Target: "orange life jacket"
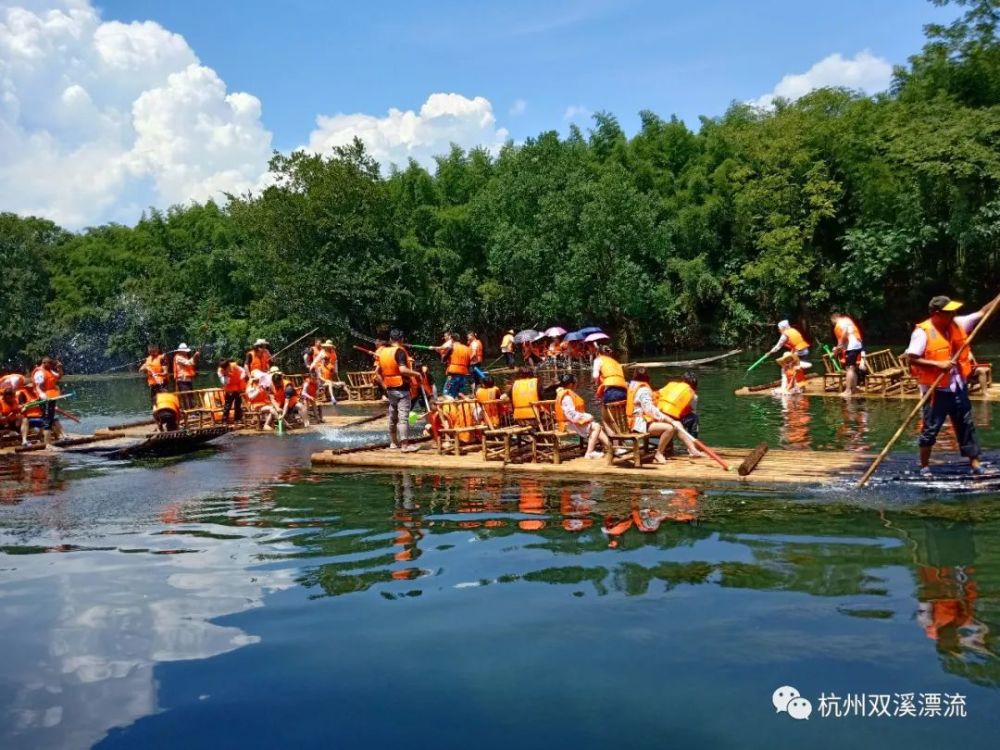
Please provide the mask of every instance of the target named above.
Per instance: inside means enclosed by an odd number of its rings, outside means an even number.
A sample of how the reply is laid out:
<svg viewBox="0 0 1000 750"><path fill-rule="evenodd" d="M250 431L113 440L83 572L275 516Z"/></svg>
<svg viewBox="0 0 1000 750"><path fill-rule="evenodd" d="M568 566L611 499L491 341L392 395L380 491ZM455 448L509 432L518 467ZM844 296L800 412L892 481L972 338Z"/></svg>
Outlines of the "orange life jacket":
<svg viewBox="0 0 1000 750"><path fill-rule="evenodd" d="M469 347L459 342L453 342L451 349L451 353L446 373L450 375L468 375L471 361L471 352Z"/></svg>
<svg viewBox="0 0 1000 750"><path fill-rule="evenodd" d="M17 392L18 399L23 409L23 405L37 400L35 394L25 386ZM43 410L40 404L35 405L23 410L23 415L28 418L41 418L43 415Z"/></svg>
<svg viewBox="0 0 1000 750"><path fill-rule="evenodd" d="M499 410L498 405L494 403L488 404L485 402L497 401L500 396L500 391L499 387L494 386L489 388L485 387L481 387L476 390L475 397L476 401L480 403L487 416L490 423L496 424L499 416Z"/></svg>
<svg viewBox="0 0 1000 750"><path fill-rule="evenodd" d="M165 355L161 354L155 356L151 355L146 358L144 362L147 382L149 386L158 385L163 385L167 379L167 372L165 364Z"/></svg>
<svg viewBox="0 0 1000 750"><path fill-rule="evenodd" d="M483 360L483 345L481 340L477 338L472 341L469 345L470 353L470 364L480 364Z"/></svg>
<svg viewBox="0 0 1000 750"><path fill-rule="evenodd" d="M9 401L4 397L0 396L0 416L7 418L14 416L15 417L21 413L21 404L17 397L16 392Z"/></svg>
<svg viewBox="0 0 1000 750"><path fill-rule="evenodd" d="M681 419L692 411L691 406L696 394L691 386L683 382L670 382L658 391L657 409L675 419Z"/></svg>
<svg viewBox="0 0 1000 750"><path fill-rule="evenodd" d="M256 350L252 349L247 353L251 364L249 368L252 373L255 370L267 373L271 364L271 355L269 351L264 349L258 354Z"/></svg>
<svg viewBox="0 0 1000 750"><path fill-rule="evenodd" d="M557 389L555 404L555 416L557 424L560 430L565 430L567 420L562 403L565 396L570 396L575 410L579 412L583 410L585 403L584 399L577 394L572 389L566 388Z"/></svg>
<svg viewBox="0 0 1000 750"><path fill-rule="evenodd" d="M336 375L336 356L332 360L328 357L322 358L316 367L320 378L325 381L332 381Z"/></svg>
<svg viewBox="0 0 1000 750"><path fill-rule="evenodd" d="M228 393L245 391L247 384L247 375L245 370L240 366L234 363L229 366L227 370L222 373L226 376L226 381L223 385L224 391Z"/></svg>
<svg viewBox="0 0 1000 750"><path fill-rule="evenodd" d="M384 386L386 389L393 388L400 388L403 384L403 377L399 365L396 360L396 354L399 347L395 345L382 347L377 350L377 356L376 365Z"/></svg>
<svg viewBox="0 0 1000 750"><path fill-rule="evenodd" d="M809 345L801 334L795 328L789 327L783 332L787 340L784 345L788 349L793 352L803 351L809 348Z"/></svg>
<svg viewBox="0 0 1000 750"><path fill-rule="evenodd" d="M618 387L623 389L627 388L627 383L624 376L624 371L622 365L609 356L601 354L600 358L601 360L598 381L598 395L603 394L604 390L609 387Z"/></svg>
<svg viewBox="0 0 1000 750"><path fill-rule="evenodd" d="M852 324L854 328L855 334L859 342L863 342L863 337L860 327L851 318L844 316L834 325L834 335L837 345L840 341L843 338L847 331L848 324Z"/></svg>
<svg viewBox="0 0 1000 750"><path fill-rule="evenodd" d="M181 411L179 399L176 393L170 392L160 392L156 394L155 405L153 411L154 413L158 411L166 409L174 412L179 421L181 416Z"/></svg>
<svg viewBox="0 0 1000 750"><path fill-rule="evenodd" d="M511 397L513 406L513 417L518 420L530 420L535 418L531 403L539 400L538 383L538 378L522 378L514 381L512 385Z"/></svg>
<svg viewBox="0 0 1000 750"><path fill-rule="evenodd" d="M270 404L269 394L267 390L259 386L256 389L256 394L250 395L248 388L247 399L252 408L257 408Z"/></svg>
<svg viewBox="0 0 1000 750"><path fill-rule="evenodd" d="M946 362L952 359L953 355L961 348L967 337L965 331L953 321L947 338L933 325L932 321L928 319L916 326L925 331L927 338L927 345L922 358L940 362ZM942 373L941 369L920 365L911 365L911 371L921 385L932 386ZM956 364L963 379L968 379L974 369L970 347L965 347ZM945 388L948 384L948 376L946 372L938 386Z"/></svg>
<svg viewBox="0 0 1000 750"><path fill-rule="evenodd" d="M632 381L628 387L626 401L626 414L630 421L630 423L634 421L635 412L639 393L643 388L648 389L652 392L651 386L647 383L639 381ZM648 423L653 421L653 418L643 413L639 415Z"/></svg>
<svg viewBox="0 0 1000 750"><path fill-rule="evenodd" d="M279 408L284 406L285 400L285 389L286 385L283 381L280 386L276 384L272 384L272 385L268 392L273 397Z"/></svg>
<svg viewBox="0 0 1000 750"><path fill-rule="evenodd" d="M306 378L303 382L300 392L300 397L308 397L314 400L317 398L319 387L319 382L308 378Z"/></svg>
<svg viewBox="0 0 1000 750"><path fill-rule="evenodd" d="M40 366L32 371L31 379L34 384L36 381L35 375L40 372L43 378L43 382L40 388L48 398L53 398L60 395L60 391L58 384L60 377L57 373Z"/></svg>
<svg viewBox="0 0 1000 750"><path fill-rule="evenodd" d="M191 381L195 376L196 372L193 357L189 359L189 364L184 364L180 361L180 357L174 356L173 371L175 381Z"/></svg>

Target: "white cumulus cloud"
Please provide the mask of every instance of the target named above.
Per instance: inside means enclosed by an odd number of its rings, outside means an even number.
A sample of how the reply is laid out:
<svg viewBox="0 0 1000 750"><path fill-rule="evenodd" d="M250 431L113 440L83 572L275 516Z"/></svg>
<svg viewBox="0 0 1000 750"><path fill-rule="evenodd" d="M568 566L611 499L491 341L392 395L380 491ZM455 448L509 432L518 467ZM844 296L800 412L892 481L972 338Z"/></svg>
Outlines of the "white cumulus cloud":
<svg viewBox="0 0 1000 750"><path fill-rule="evenodd" d="M832 54L815 64L805 73L785 75L775 87L773 91L754 100L750 103L763 108L770 108L776 98L795 100L816 89L827 87L843 87L863 91L870 94L885 90L890 84L892 73L892 65L885 59L875 56L868 49L858 53L852 58L845 58L839 53Z"/></svg>
<svg viewBox="0 0 1000 750"><path fill-rule="evenodd" d="M45 216L71 228L111 220L133 222L147 205L165 206L194 199L221 198L223 191L238 192L258 186L271 150L271 134L262 126L260 101L248 94L229 91L214 70L202 65L183 37L152 22L105 22L87 0L0 0L0 210Z"/></svg>
<svg viewBox="0 0 1000 750"><path fill-rule="evenodd" d="M327 156L332 148L348 144L356 137L363 141L374 158L385 168L392 164L402 167L412 158L426 166L433 166L433 156L447 153L452 142L466 149L481 146L495 151L501 147L510 135L506 129L497 127L491 102L480 95L471 99L456 93L432 93L417 111L391 108L384 117L358 113L352 114L321 115L317 117L316 128L310 133L307 149Z"/></svg>

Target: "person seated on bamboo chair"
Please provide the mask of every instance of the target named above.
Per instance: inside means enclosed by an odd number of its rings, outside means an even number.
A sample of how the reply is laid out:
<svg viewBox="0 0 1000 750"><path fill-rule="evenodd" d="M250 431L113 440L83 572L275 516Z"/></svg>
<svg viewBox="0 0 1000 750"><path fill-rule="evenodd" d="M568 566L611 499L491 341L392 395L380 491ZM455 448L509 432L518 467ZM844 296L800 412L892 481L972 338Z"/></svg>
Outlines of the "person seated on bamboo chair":
<svg viewBox="0 0 1000 750"><path fill-rule="evenodd" d="M628 387L626 401L626 412L630 417L632 430L639 433L646 433L658 438L658 444L653 460L659 464L667 464L667 455L672 454L672 439L677 434L685 444L690 455L697 457L703 455L696 447L692 438L684 428L681 422L660 410L654 402L654 393L650 385L650 379L646 368L636 368Z"/></svg>
<svg viewBox="0 0 1000 750"><path fill-rule="evenodd" d="M575 391L577 383L576 378L572 373L561 375L555 401L555 418L559 429L588 439L585 458L592 459L602 458L604 454L596 450L599 442L606 451L611 450L611 442L601 424L595 421L594 417L584 410L585 402Z"/></svg>

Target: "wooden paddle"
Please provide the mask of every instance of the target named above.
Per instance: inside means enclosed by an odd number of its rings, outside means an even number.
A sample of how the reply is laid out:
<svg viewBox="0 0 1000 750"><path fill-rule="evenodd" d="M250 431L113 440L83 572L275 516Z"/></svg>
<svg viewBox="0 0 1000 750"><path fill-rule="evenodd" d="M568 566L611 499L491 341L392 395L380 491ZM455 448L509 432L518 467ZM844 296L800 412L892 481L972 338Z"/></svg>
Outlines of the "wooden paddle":
<svg viewBox="0 0 1000 750"><path fill-rule="evenodd" d="M942 370L933 383L925 392L916 405L906 417L898 429L862 476L857 485L860 488L865 486L873 474L913 419L917 415L934 392L941 380L949 374L963 352L970 346L972 341L990 318L1000 302L1000 293L989 304L988 309L960 348L953 356L949 363L949 369Z"/></svg>

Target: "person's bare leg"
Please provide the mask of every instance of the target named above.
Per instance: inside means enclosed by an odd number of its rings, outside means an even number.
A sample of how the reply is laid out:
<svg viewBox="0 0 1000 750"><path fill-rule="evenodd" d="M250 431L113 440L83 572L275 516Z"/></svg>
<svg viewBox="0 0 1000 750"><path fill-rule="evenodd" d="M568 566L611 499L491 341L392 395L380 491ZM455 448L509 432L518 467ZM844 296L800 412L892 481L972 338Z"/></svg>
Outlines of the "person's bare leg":
<svg viewBox="0 0 1000 750"><path fill-rule="evenodd" d="M675 431L672 426L659 423L654 423L648 426L650 434L658 437L658 443L654 458L657 463L667 463L666 451L673 439Z"/></svg>
<svg viewBox="0 0 1000 750"><path fill-rule="evenodd" d="M988 398L988 390L989 386L988 381L988 371L984 368L979 368L977 371L977 376L981 392L984 398Z"/></svg>
<svg viewBox="0 0 1000 750"><path fill-rule="evenodd" d="M920 466L923 468L928 466L931 454L932 448L931 446L921 446L919 449L919 456Z"/></svg>
<svg viewBox="0 0 1000 750"><path fill-rule="evenodd" d="M590 433L588 439L587 450L587 454L595 452L597 444L600 438L601 432L599 425L595 424L591 425Z"/></svg>
<svg viewBox="0 0 1000 750"><path fill-rule="evenodd" d="M603 429L599 424L597 430L600 441L606 452L612 449L611 441Z"/></svg>
<svg viewBox="0 0 1000 750"><path fill-rule="evenodd" d="M845 388L841 395L846 397L853 395L857 385L857 372L856 367L851 366L847 368L845 376Z"/></svg>
<svg viewBox="0 0 1000 750"><path fill-rule="evenodd" d="M22 445L28 445L29 443L28 437L30 428L29 424L29 420L26 418L22 418L20 427L20 431L22 443Z"/></svg>

